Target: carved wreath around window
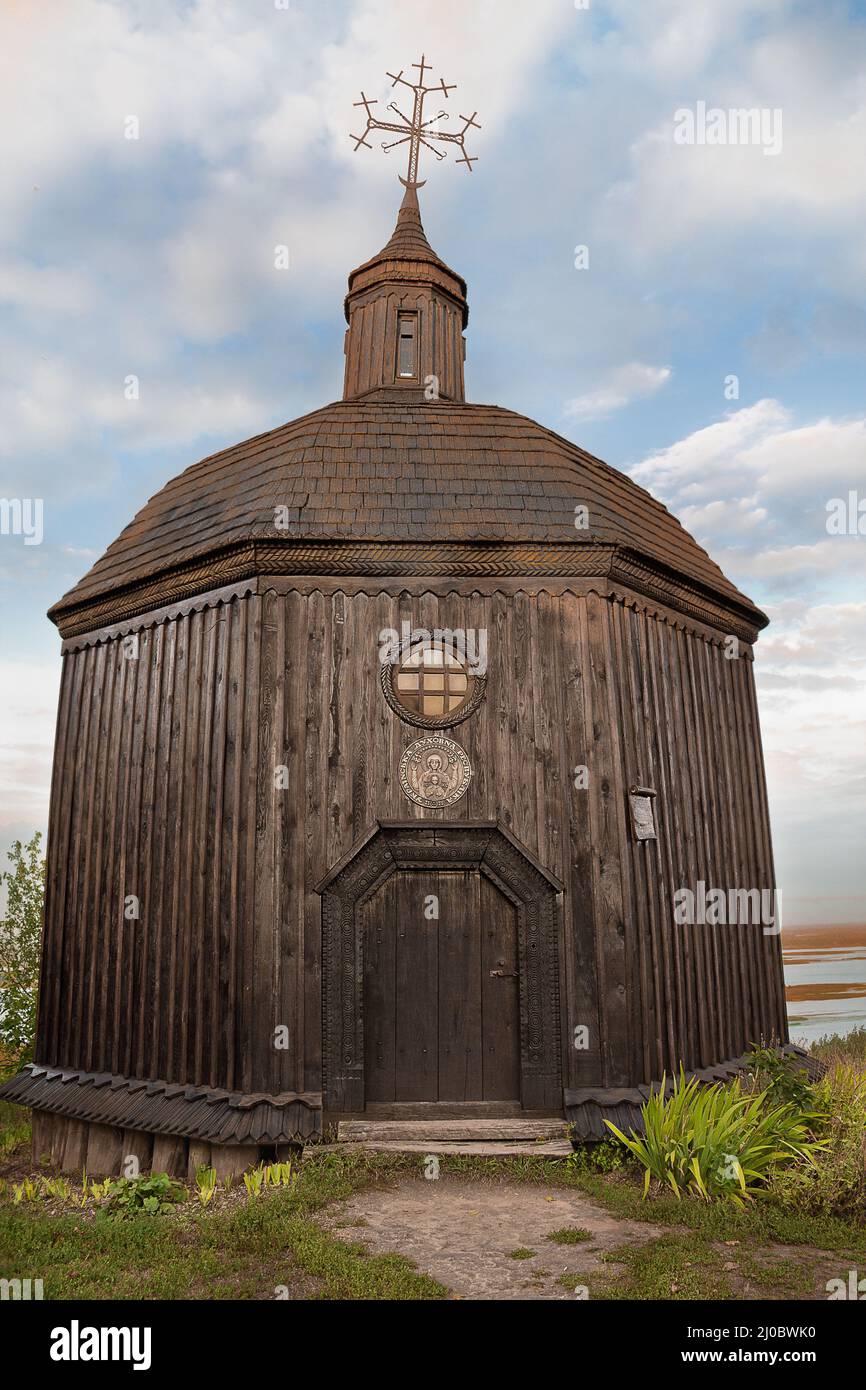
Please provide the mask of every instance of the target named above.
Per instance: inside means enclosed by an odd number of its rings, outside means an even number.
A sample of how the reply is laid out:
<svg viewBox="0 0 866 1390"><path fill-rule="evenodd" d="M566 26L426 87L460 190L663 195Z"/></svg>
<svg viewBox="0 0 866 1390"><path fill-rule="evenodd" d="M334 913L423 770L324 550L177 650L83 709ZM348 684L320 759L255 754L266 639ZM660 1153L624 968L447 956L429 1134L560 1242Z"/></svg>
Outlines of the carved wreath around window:
<svg viewBox="0 0 866 1390"><path fill-rule="evenodd" d="M487 675L475 672L450 648L441 643L430 641L406 646L396 663L382 663L380 675L384 697L391 708L405 723L424 728L442 728L455 725L465 720L477 709L484 695Z"/></svg>

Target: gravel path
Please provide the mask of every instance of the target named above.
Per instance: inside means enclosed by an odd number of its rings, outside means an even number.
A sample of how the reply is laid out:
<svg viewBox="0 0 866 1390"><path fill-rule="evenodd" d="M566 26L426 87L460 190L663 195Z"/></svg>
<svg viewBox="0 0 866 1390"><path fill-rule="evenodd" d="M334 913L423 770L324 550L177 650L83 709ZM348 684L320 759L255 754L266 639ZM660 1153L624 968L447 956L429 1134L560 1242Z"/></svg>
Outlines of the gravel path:
<svg viewBox="0 0 866 1390"><path fill-rule="evenodd" d="M664 1233L656 1226L619 1219L584 1196L526 1184L466 1182L452 1178L433 1180L407 1180L395 1188L361 1192L330 1210L324 1224L343 1238L361 1241L375 1254L398 1252L415 1262L416 1266L448 1288L455 1298L532 1300L573 1299L578 1296L558 1282L563 1275L578 1275L599 1269L601 1253L624 1242L643 1243ZM576 1244L560 1244L549 1240L550 1232L578 1227L588 1230L590 1237ZM535 1252L517 1259L514 1251Z"/></svg>

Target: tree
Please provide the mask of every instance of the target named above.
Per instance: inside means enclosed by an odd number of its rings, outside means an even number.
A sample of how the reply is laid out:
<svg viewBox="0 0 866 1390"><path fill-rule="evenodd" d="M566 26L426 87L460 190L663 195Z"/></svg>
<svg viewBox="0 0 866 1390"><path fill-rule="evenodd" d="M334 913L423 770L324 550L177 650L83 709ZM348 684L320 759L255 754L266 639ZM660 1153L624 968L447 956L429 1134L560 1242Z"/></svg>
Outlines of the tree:
<svg viewBox="0 0 866 1390"><path fill-rule="evenodd" d="M38 831L25 846L17 840L7 854L13 868L0 874L0 886L6 887L6 916L0 922L0 1076L10 1074L32 1058L34 1048L45 881L45 861L41 855L41 835Z"/></svg>

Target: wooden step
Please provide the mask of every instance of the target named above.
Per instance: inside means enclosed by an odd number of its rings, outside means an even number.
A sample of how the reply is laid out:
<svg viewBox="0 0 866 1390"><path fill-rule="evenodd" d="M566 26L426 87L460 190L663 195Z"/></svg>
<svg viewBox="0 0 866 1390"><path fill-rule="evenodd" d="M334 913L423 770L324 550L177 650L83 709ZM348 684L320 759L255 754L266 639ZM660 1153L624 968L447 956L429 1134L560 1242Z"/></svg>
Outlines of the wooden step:
<svg viewBox="0 0 866 1390"><path fill-rule="evenodd" d="M426 1143L414 1141L374 1141L342 1143L338 1147L347 1150L364 1150L370 1152L412 1153L422 1155L458 1155L499 1158L518 1156L540 1158L568 1158L574 1151L568 1139L552 1139L533 1142L507 1141L445 1142L433 1140ZM316 1151L312 1146L306 1151L313 1155Z"/></svg>
<svg viewBox="0 0 866 1390"><path fill-rule="evenodd" d="M338 1125L338 1142L421 1144L458 1144L473 1143L494 1144L515 1143L530 1144L537 1142L566 1139L566 1126L562 1118L546 1119L489 1119L371 1120L343 1120Z"/></svg>

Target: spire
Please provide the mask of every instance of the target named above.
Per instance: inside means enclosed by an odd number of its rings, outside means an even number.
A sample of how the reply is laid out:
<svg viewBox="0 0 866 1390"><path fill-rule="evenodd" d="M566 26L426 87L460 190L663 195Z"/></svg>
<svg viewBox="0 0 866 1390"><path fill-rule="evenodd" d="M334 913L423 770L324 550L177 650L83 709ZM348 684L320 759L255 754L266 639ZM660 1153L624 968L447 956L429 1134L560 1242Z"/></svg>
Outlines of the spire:
<svg viewBox="0 0 866 1390"><path fill-rule="evenodd" d="M403 258L439 261L427 240L421 220L417 189L418 185L406 183L404 196L398 212L397 221L392 237L379 255L383 257L389 254Z"/></svg>
<svg viewBox="0 0 866 1390"><path fill-rule="evenodd" d="M426 81L433 68L422 54L416 81L405 78L403 70L388 74L393 89L404 88L412 94L411 115L399 107L398 100L409 110L408 96L400 90L381 115L372 110L379 102L362 94L355 107L363 107L367 125L361 135L352 135L356 148L372 148L366 137L377 130L395 137L381 143L386 152L400 146L408 147L407 177L400 180L406 188L392 236L380 253L350 273L345 305L347 322L344 400L399 392L403 399L463 401L465 343L461 334L468 320L465 280L438 258L425 236L416 191L426 182L418 178L421 148L442 161L450 144L469 173L476 159L467 153L466 136L470 128L480 129L475 115L459 117L463 128L453 132L442 127L451 118L445 108L425 117L426 98L448 99L455 86L442 78L436 83Z"/></svg>
<svg viewBox="0 0 866 1390"><path fill-rule="evenodd" d="M465 346L462 331L469 319L465 280L439 257L429 243L422 225L416 183L407 183L394 230L382 251L350 273L344 307L347 321L344 399L399 391L410 399L464 401L463 365Z"/></svg>

